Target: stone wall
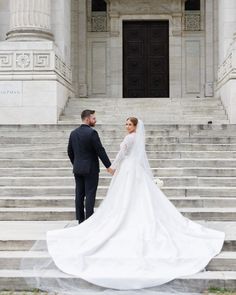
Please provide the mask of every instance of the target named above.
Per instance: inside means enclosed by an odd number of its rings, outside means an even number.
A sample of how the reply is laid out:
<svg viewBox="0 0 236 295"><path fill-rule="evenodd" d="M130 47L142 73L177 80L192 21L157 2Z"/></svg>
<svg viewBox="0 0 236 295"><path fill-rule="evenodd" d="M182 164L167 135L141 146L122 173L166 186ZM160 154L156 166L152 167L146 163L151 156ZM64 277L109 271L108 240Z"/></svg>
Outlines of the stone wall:
<svg viewBox="0 0 236 295"><path fill-rule="evenodd" d="M79 34L80 38L79 47L82 56L80 59L78 54L73 56L74 73L79 66L79 73L76 74L76 80L79 75L80 92L80 96L99 97L122 97L123 78L122 75L122 24L123 20L169 20L170 82L170 97L181 97L214 96L214 84L218 62L215 58L217 50L217 33L214 31L217 29L215 15L216 8L213 0L201 0L201 14L188 15L187 24L184 12L184 3L180 0L162 0L156 1L152 0L148 1L137 0L131 1L119 0L112 0L108 1L108 16L107 32L91 32L92 23L93 19L91 15L91 0L87 1L87 21L85 25L84 18L85 14L80 15L79 28ZM79 6L77 4L77 10L73 7L72 14L73 24L75 21L75 15L78 15ZM75 44L76 36L77 32L74 29L73 38Z"/></svg>

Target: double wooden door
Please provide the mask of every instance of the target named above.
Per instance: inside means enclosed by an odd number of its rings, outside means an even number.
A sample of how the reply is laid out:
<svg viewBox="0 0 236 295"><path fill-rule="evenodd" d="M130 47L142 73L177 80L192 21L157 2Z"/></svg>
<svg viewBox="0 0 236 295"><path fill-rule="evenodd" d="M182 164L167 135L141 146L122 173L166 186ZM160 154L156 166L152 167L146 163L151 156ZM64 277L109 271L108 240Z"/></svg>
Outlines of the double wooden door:
<svg viewBox="0 0 236 295"><path fill-rule="evenodd" d="M123 97L169 97L169 25L168 21L124 21L123 24Z"/></svg>

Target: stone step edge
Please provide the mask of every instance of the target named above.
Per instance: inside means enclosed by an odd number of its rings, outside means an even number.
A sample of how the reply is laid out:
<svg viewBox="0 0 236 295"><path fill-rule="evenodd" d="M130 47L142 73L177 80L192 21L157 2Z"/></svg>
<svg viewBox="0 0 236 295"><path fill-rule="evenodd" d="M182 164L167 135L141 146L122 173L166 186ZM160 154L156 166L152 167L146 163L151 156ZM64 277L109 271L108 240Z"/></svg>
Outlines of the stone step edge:
<svg viewBox="0 0 236 295"><path fill-rule="evenodd" d="M174 186L170 187L166 186L164 186L160 189L163 190L174 190L174 189L178 190L182 189L183 190L197 189L204 190L208 189L209 190L217 190L221 189L228 190L236 190L236 187L221 186L217 187L199 186ZM63 185L61 186L0 186L0 190L9 189L74 189L74 186L67 186ZM108 186L98 186L98 189L107 189L110 187Z"/></svg>
<svg viewBox="0 0 236 295"><path fill-rule="evenodd" d="M42 235L37 239L34 237L17 238L16 240L15 235L15 233L13 238L1 238L1 235L0 238L0 243L2 242L6 243L7 242L11 242L15 243L22 242L33 242L31 243L38 242L44 242L46 241L46 237L42 237ZM232 241L236 241L236 234L235 236L231 234L232 235L228 234L230 235L226 235L224 242L227 243L231 242ZM34 222L41 223L46 221L33 221ZM69 220L68 223L69 224L73 221L71 220ZM4 221L5 222L4 223L8 222L12 222L12 221ZM226 223L230 221L228 221L223 222ZM18 221L19 223L23 221ZM1 221L0 222L1 224L3 221ZM26 221L29 222L31 223L31 221ZM15 250L10 250L13 251L17 251ZM62 229L65 227L61 227ZM23 222L25 222L24 220ZM54 222L56 222L55 220ZM74 222L76 222L75 220ZM210 228L209 226L208 228ZM212 227L211 229L213 229ZM8 249L7 251L9 251ZM225 252L227 252L226 250Z"/></svg>
<svg viewBox="0 0 236 295"><path fill-rule="evenodd" d="M236 176L205 176L185 175L180 175L182 176L176 175L178 176L157 176L159 177L158 178L163 179L169 180L170 179L180 179L207 180L236 180ZM0 176L0 179L3 180L16 180L14 179L21 180L28 180L37 179L42 180L46 179L53 180L59 179L60 180L67 179L69 180L74 179L73 173L71 176ZM110 176L100 175L99 179L102 180L102 179L107 180L107 179L111 180L112 178L112 176ZM157 177L153 177L156 178L157 178Z"/></svg>
<svg viewBox="0 0 236 295"><path fill-rule="evenodd" d="M46 251L41 250L39 251L12 251L6 250L8 251L0 251L0 259L3 258L13 258L11 259L18 258L49 258L50 256L48 252ZM236 260L236 251L222 251L216 256L212 259L229 259Z"/></svg>
<svg viewBox="0 0 236 295"><path fill-rule="evenodd" d="M17 149L19 146L23 148L23 147L27 147L34 148L36 147L40 149L40 152L42 147L47 149L43 150L43 151L47 151L52 149L61 148L66 148L67 146L67 142L65 143L59 143L55 148L55 143L46 142L36 143L17 143L13 142L11 143L4 143L4 148L6 148L13 147ZM228 147L231 146L236 146L236 143L204 143L184 142L167 142L165 143L146 144L146 147L158 146L162 146L165 147L166 145L171 146L182 146L180 145L187 146L192 146L196 147L207 146L215 146L213 147L222 146ZM147 152L154 152L156 151L151 151L147 150ZM114 150L110 151L109 149L109 152L114 152ZM203 152L206 150L202 150ZM217 151L219 150L214 150Z"/></svg>
<svg viewBox="0 0 236 295"><path fill-rule="evenodd" d="M47 212L54 213L74 213L76 208L72 207L24 207L20 207L18 208L0 208L0 212L2 213L11 212L22 212L22 213L26 212L31 213L29 212L40 213L44 212L47 213ZM235 220L236 218L236 208L222 207L206 207L208 208L202 207L196 207L198 208L192 207L185 208L178 207L179 212L188 213L186 212L195 213L235 213Z"/></svg>
<svg viewBox="0 0 236 295"><path fill-rule="evenodd" d="M212 136L201 134L197 136L194 136L194 134L190 136L186 135L182 136L180 135L176 136L172 135L173 136L168 135L156 136L146 136L146 141L148 145L148 140L155 140L166 139L164 140L171 139L182 139L180 140L187 139L196 139L200 140L205 139L210 140L215 139L219 140L220 139L235 139L235 136L228 135L224 136L217 136L217 134L214 134L214 136ZM1 141L5 139L13 139L15 140L14 144L17 140L23 140L28 139L32 140L41 139L47 140L52 138L48 136L46 137L42 135L38 136L31 134L31 137L29 133L29 136L21 136L17 137L13 135L3 136L0 137ZM124 136L120 136L112 137L109 138L105 136L102 137L103 141L110 141L108 140L117 141L122 141L125 136L127 134L124 134ZM68 141L69 133L68 135L62 136L53 137L53 139L58 140L63 140L66 142ZM181 142L179 143L183 143L185 142Z"/></svg>
<svg viewBox="0 0 236 295"><path fill-rule="evenodd" d="M61 196L31 196L27 197L21 196L0 196L0 200L8 200L12 201L17 200L28 200L26 201L37 200L74 200L74 195L67 195L63 196L59 195ZM194 200L201 201L207 200L214 201L225 201L229 200L230 201L235 200L236 202L236 196L234 197L208 197L202 196L204 197L198 196L188 196L190 197L182 196L177 196L175 197L171 196L167 198L170 200L189 201L196 201ZM106 196L97 196L96 199L98 200L102 200L106 198Z"/></svg>
<svg viewBox="0 0 236 295"><path fill-rule="evenodd" d="M191 167L188 166L184 167L160 167L152 168L151 166L151 170L207 170L236 170L236 167L204 167ZM6 171L4 170L67 170L72 172L72 167L16 167L0 167L0 171L2 170ZM102 167L100 167L101 172L102 171L106 171L106 168Z"/></svg>
<svg viewBox="0 0 236 295"><path fill-rule="evenodd" d="M166 158L149 158L149 161L190 161L195 161L193 162L200 161L211 161L209 162L216 161L224 161L229 162L236 161L236 158L176 158L172 159ZM46 162L61 161L59 162L65 161L69 163L69 158L55 158L51 159L45 158L16 158L18 159L14 159L13 158L14 162L25 161L29 162L29 161L33 162L40 161L48 161ZM3 158L5 159L0 159L0 161L2 161L13 160L10 158ZM112 158L111 160L113 160Z"/></svg>
<svg viewBox="0 0 236 295"><path fill-rule="evenodd" d="M26 277L28 278L38 276L36 277L67 278L73 278L71 276L56 270L48 270L47 272L43 271L35 271L32 275L32 271L14 270L6 270L2 269L1 271L0 269L0 278L18 278L16 277L22 278ZM194 279L199 280L197 279L225 280L236 280L236 271L204 271L193 275L181 277L180 280L187 279Z"/></svg>

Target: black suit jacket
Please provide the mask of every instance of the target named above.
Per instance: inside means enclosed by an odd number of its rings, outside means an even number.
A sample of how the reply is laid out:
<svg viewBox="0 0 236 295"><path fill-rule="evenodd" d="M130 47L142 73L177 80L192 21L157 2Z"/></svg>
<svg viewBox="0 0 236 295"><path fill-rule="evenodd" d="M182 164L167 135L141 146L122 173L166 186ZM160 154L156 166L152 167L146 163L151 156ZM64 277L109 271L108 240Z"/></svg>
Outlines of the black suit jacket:
<svg viewBox="0 0 236 295"><path fill-rule="evenodd" d="M111 163L108 157L104 148L101 143L100 139L96 130L92 129L89 125L83 124L81 126L71 132L69 139L68 148L68 155L73 166L73 170L74 174L87 175L85 174L99 173L100 169L99 168L99 162L98 157L100 158L106 168L110 167Z"/></svg>

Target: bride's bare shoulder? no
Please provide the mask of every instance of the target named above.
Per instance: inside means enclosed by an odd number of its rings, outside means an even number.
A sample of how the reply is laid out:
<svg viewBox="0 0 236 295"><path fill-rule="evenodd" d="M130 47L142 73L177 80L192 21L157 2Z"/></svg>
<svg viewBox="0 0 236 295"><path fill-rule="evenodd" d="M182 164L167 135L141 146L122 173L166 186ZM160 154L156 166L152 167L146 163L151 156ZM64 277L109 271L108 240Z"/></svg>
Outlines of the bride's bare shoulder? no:
<svg viewBox="0 0 236 295"><path fill-rule="evenodd" d="M127 134L124 139L124 142L127 142L132 143L133 142L136 134L134 133L136 132L132 132L132 133Z"/></svg>

